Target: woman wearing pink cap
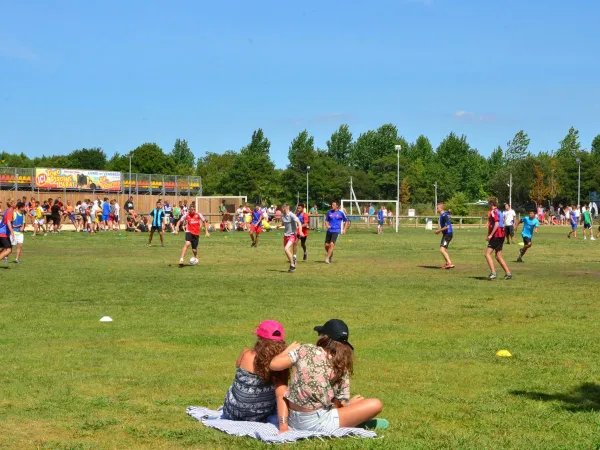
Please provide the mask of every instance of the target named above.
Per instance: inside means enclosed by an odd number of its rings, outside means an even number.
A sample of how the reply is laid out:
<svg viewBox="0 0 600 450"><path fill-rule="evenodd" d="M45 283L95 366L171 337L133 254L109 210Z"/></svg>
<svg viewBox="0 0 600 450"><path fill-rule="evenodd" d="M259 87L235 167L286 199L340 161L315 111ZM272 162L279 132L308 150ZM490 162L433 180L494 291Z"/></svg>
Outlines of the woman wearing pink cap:
<svg viewBox="0 0 600 450"><path fill-rule="evenodd" d="M284 339L284 328L279 322L271 320L262 321L254 333L258 336L253 349L244 349L236 361L236 371L233 383L227 392L223 407L223 419L258 422L266 422L269 416L277 413L280 433L287 431L288 408L284 396L287 386L288 370L274 371L270 369L271 360L287 348Z"/></svg>

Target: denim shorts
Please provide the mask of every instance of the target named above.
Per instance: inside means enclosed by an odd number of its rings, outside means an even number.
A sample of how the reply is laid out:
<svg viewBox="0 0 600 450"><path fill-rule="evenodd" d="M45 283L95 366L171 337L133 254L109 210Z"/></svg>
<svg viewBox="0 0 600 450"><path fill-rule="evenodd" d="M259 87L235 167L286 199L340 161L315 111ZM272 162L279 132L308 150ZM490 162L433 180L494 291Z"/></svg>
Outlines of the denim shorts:
<svg viewBox="0 0 600 450"><path fill-rule="evenodd" d="M339 414L337 408L333 408L328 410L323 409L312 412L299 412L289 409L289 426L296 430L323 432L330 432L339 428Z"/></svg>

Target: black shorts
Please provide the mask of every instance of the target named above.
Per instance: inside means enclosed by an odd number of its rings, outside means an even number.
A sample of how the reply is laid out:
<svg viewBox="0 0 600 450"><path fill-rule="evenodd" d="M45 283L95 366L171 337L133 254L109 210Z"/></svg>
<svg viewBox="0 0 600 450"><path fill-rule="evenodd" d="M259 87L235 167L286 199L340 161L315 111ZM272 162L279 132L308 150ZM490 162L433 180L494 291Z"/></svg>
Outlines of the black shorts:
<svg viewBox="0 0 600 450"><path fill-rule="evenodd" d="M504 238L494 237L488 242L488 247L496 251L497 252L502 251L504 242Z"/></svg>
<svg viewBox="0 0 600 450"><path fill-rule="evenodd" d="M447 233L442 235L442 238L439 246L447 249L449 245L453 238L453 233Z"/></svg>
<svg viewBox="0 0 600 450"><path fill-rule="evenodd" d="M51 216L52 222L53 220L54 225L60 225L61 220L60 216L53 216L55 215Z"/></svg>
<svg viewBox="0 0 600 450"><path fill-rule="evenodd" d="M505 233L505 235L510 236L514 236L514 226L512 225L508 225L504 227Z"/></svg>
<svg viewBox="0 0 600 450"><path fill-rule="evenodd" d="M522 236L524 244L527 245L529 245L531 243L532 239L528 237Z"/></svg>
<svg viewBox="0 0 600 450"><path fill-rule="evenodd" d="M592 228L592 224L590 223L584 223L584 229L590 229Z"/></svg>
<svg viewBox="0 0 600 450"><path fill-rule="evenodd" d="M307 236L305 235L303 236L297 236L298 240L302 243L304 244L306 242Z"/></svg>
<svg viewBox="0 0 600 450"><path fill-rule="evenodd" d="M9 237L0 237L0 249L12 249L12 245Z"/></svg>
<svg viewBox="0 0 600 450"><path fill-rule="evenodd" d="M151 232L156 232L154 231L161 232L162 234L163 228L162 230L162 226L152 226L151 228Z"/></svg>
<svg viewBox="0 0 600 450"><path fill-rule="evenodd" d="M339 233L335 232L327 231L326 236L325 243L336 243Z"/></svg>
<svg viewBox="0 0 600 450"><path fill-rule="evenodd" d="M192 249L196 250L198 246L199 240L199 235L195 235L189 232L186 232L185 237L185 239L186 241L191 243L191 245Z"/></svg>

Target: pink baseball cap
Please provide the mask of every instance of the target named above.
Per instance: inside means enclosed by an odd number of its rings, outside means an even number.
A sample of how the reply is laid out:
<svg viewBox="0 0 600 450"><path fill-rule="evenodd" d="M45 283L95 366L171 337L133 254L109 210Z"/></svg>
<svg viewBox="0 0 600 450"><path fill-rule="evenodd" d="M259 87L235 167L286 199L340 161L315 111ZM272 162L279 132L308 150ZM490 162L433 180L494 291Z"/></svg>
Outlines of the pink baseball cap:
<svg viewBox="0 0 600 450"><path fill-rule="evenodd" d="M284 329L282 325L278 322L273 320L266 320L261 322L256 330L253 334L257 335L262 338L271 340L280 341L284 340Z"/></svg>

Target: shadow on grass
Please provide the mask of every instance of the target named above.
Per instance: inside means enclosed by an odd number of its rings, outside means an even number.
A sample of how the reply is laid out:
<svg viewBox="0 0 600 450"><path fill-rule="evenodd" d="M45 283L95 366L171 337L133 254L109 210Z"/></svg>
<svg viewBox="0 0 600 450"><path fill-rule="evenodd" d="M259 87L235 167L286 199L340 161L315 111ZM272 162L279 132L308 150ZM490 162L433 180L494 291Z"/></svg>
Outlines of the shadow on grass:
<svg viewBox="0 0 600 450"><path fill-rule="evenodd" d="M544 402L561 401L563 409L573 412L583 412L600 411L600 385L593 383L584 383L572 389L566 393L562 393L550 394L541 392L529 391L511 391L510 394Z"/></svg>
<svg viewBox="0 0 600 450"><path fill-rule="evenodd" d="M468 277L471 279L483 281L487 281L489 279L485 276L471 276L473 277Z"/></svg>
<svg viewBox="0 0 600 450"><path fill-rule="evenodd" d="M282 270L272 269L268 269L266 270L270 272L285 273L289 273L288 270Z"/></svg>
<svg viewBox="0 0 600 450"><path fill-rule="evenodd" d="M423 265L419 266L418 267L425 269L430 269L441 270L441 267L439 266Z"/></svg>

